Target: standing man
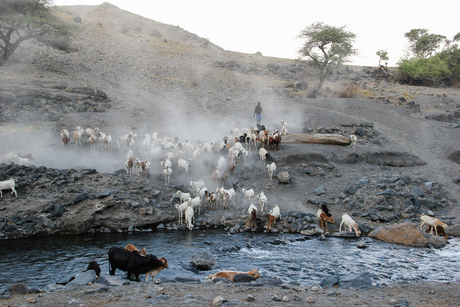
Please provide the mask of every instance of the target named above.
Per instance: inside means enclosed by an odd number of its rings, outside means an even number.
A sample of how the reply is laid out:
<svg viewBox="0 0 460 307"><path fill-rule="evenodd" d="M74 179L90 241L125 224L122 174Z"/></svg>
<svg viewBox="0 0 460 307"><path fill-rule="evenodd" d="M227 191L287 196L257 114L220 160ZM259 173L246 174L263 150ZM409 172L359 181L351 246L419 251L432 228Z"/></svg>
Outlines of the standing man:
<svg viewBox="0 0 460 307"><path fill-rule="evenodd" d="M256 118L256 122L257 124L261 124L262 117L261 112L262 114L262 109L261 104L262 103L258 102L257 106L256 106L254 111L254 115Z"/></svg>

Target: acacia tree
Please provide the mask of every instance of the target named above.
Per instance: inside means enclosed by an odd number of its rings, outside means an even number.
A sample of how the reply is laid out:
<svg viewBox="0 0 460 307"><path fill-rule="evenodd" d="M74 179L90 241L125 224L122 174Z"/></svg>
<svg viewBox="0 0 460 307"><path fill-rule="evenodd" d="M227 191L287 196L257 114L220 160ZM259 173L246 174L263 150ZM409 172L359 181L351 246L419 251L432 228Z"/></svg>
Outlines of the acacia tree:
<svg viewBox="0 0 460 307"><path fill-rule="evenodd" d="M409 40L409 50L417 57L425 58L433 55L440 46L443 41L446 41L446 37L442 35L430 34L427 29L413 29L403 35Z"/></svg>
<svg viewBox="0 0 460 307"><path fill-rule="evenodd" d="M42 37L46 35L66 35L69 31L68 25L60 20L52 14L50 7L52 0L0 0L0 67L4 65L22 42L30 39Z"/></svg>
<svg viewBox="0 0 460 307"><path fill-rule="evenodd" d="M305 43L298 53L302 58L307 58L312 60L314 66L319 70L320 78L316 91L319 93L331 66L334 65L339 65L343 63L348 62L350 57L357 53L352 44L356 36L354 33L345 30L345 26L339 28L334 26L326 25L322 22L318 22L312 24L301 31L298 37L306 40Z"/></svg>
<svg viewBox="0 0 460 307"><path fill-rule="evenodd" d="M379 66L380 70L385 69L386 71L388 62L389 61L388 52L384 50L380 50L376 52L376 55L379 56ZM385 64L386 65L382 65L382 60Z"/></svg>

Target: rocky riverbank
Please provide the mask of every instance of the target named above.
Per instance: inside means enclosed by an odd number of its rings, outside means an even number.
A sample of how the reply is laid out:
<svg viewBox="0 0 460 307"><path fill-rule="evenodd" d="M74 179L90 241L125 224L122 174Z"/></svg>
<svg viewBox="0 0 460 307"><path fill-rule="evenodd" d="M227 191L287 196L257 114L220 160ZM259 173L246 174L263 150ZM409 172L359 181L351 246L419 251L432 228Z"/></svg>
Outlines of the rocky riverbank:
<svg viewBox="0 0 460 307"><path fill-rule="evenodd" d="M401 307L416 306L458 306L460 299L459 283L450 283L422 282L398 284L386 286L372 286L349 282L346 286L316 285L304 287L293 284L283 284L276 280L263 281L263 278L256 281L239 283L222 281L202 283L194 281L170 282L161 282L159 278L154 282L131 283L116 278L101 276L99 282L83 285L55 286L46 290L30 289L23 285L16 285L12 292L8 291L2 294L0 301L0 306L21 306L32 303L36 306L44 306L51 307L66 304L78 306L124 306L128 305L145 306L250 306L254 305L273 306L296 306L303 305L324 306L397 306Z"/></svg>

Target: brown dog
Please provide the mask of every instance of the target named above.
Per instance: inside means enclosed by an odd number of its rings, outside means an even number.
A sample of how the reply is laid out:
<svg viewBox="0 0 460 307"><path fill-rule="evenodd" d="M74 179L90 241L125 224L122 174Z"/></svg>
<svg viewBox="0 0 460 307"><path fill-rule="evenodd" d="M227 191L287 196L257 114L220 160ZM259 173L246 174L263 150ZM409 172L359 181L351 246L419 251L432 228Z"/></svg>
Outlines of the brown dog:
<svg viewBox="0 0 460 307"><path fill-rule="evenodd" d="M218 272L209 276L208 276L206 280L210 279L212 280L215 278L223 278L228 279L233 281L233 277L237 274L247 274L252 276L256 278L262 278L257 270L258 269L253 269L248 272L244 272L232 271L227 270Z"/></svg>

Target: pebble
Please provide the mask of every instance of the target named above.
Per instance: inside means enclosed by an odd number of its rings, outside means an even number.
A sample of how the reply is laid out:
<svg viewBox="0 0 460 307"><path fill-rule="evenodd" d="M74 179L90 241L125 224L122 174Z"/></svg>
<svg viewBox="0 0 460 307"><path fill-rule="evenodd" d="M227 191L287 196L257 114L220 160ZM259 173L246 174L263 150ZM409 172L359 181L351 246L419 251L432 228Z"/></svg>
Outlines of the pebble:
<svg viewBox="0 0 460 307"><path fill-rule="evenodd" d="M312 286L311 289L312 291L316 292L320 290L321 289L317 286Z"/></svg>
<svg viewBox="0 0 460 307"><path fill-rule="evenodd" d="M274 301L281 301L281 298L279 296L275 295L272 297L273 302Z"/></svg>
<svg viewBox="0 0 460 307"><path fill-rule="evenodd" d="M245 301L250 302L254 302L255 301L255 297L251 295L248 295Z"/></svg>
<svg viewBox="0 0 460 307"><path fill-rule="evenodd" d="M314 303L314 299L311 297L309 297L306 299L307 303Z"/></svg>
<svg viewBox="0 0 460 307"><path fill-rule="evenodd" d="M291 300L286 296L285 295L282 299L283 302L288 302Z"/></svg>
<svg viewBox="0 0 460 307"><path fill-rule="evenodd" d="M218 296L213 300L212 305L215 306L220 306L225 302L227 302L227 298L226 300L225 298L221 296Z"/></svg>

